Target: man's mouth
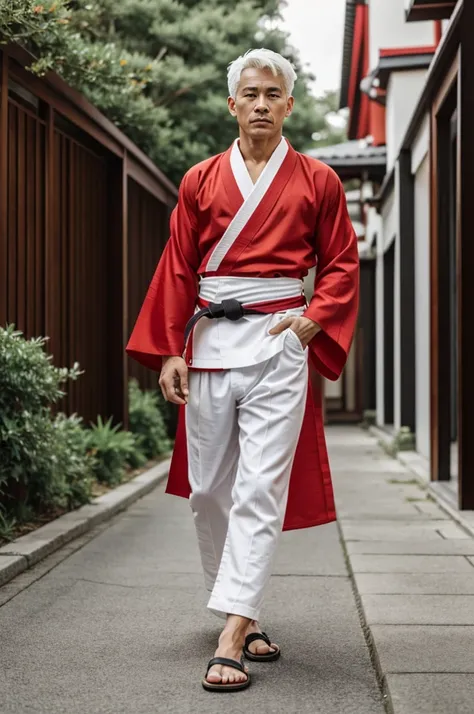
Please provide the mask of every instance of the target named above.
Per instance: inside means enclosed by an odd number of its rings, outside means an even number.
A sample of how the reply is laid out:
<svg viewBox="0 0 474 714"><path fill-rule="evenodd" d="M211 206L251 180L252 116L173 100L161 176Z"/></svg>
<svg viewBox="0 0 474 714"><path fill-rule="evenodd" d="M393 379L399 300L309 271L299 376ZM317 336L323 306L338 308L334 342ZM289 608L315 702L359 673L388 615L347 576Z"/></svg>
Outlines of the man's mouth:
<svg viewBox="0 0 474 714"><path fill-rule="evenodd" d="M251 123L270 123L272 122L268 119L260 118L252 121Z"/></svg>

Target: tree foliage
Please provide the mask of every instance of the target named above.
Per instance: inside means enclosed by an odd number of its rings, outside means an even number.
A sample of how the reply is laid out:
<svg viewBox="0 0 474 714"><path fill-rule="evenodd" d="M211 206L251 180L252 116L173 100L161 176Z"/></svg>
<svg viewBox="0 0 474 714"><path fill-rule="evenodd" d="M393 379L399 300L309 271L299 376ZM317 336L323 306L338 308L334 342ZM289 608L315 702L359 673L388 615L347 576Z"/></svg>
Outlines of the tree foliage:
<svg viewBox="0 0 474 714"><path fill-rule="evenodd" d="M236 134L235 120L228 114L226 74L228 63L250 48L264 46L281 53L293 62L299 77L295 86L295 110L285 126L285 134L295 147L300 150L313 144L311 137L324 121L323 111L309 90L313 78L302 66L297 51L288 44L288 37L279 27L280 0L123 0L119 3L114 0L48 0L42 4L28 0L0 0L0 26L5 39L21 42L38 58L32 69L39 74L54 69L70 84L83 93L134 141L177 183L191 164L228 148Z"/></svg>

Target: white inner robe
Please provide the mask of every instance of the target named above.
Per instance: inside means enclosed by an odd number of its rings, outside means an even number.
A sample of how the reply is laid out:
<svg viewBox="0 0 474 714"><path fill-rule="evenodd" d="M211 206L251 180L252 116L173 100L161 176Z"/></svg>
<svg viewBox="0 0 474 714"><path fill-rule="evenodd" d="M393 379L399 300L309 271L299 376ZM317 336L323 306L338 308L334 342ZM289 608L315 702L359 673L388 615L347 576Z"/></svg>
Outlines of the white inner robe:
<svg viewBox="0 0 474 714"><path fill-rule="evenodd" d="M223 369L238 368L258 364L281 352L284 346L285 334L269 335L269 331L287 316L301 316L306 306L301 307L266 315L248 315L235 322L224 319L214 319L202 318L197 324L192 335L193 345L193 356L189 366L193 369ZM244 199L243 204L229 225L210 258L207 269L216 270L249 220L280 170L288 150L288 143L283 137L254 185L252 181L236 140L231 151L231 166L235 179ZM304 295L303 281L290 278L250 278L227 276L201 279L199 296L210 302L220 302L224 299L236 299L243 303L256 303Z"/></svg>

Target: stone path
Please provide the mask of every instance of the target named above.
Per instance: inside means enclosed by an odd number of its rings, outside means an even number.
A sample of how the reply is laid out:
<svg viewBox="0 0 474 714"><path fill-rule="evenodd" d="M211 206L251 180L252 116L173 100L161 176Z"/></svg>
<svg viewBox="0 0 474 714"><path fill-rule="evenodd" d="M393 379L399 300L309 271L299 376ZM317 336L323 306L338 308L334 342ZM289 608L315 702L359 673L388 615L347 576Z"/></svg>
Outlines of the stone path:
<svg viewBox="0 0 474 714"><path fill-rule="evenodd" d="M44 561L0 589L0 636L0 714L57 714L166 714L239 714L243 711L277 714L383 714L383 702L362 630L336 524L283 534L274 575L268 595L264 625L283 648L279 663L252 665L253 684L248 691L226 696L204 692L200 683L206 663L213 653L221 622L205 609L206 599L191 516L187 502L165 495L162 486L83 541L83 547L72 553L73 545Z"/></svg>
<svg viewBox="0 0 474 714"><path fill-rule="evenodd" d="M0 714L155 714L219 714L245 711L284 714L382 714L386 709L397 714L472 714L474 706L474 541L433 503L399 463L382 453L374 438L356 428L334 427L328 433L340 524L283 534L265 610L264 626L282 646L283 656L276 664L252 665L253 687L242 693L226 697L204 692L199 683L219 632L220 622L205 609L206 600L192 523L187 502L164 495L162 486L105 525L54 554L0 589ZM385 702L376 680L374 665L386 694ZM364 634L357 608L363 613ZM346 540L342 548L338 527Z"/></svg>
<svg viewBox="0 0 474 714"><path fill-rule="evenodd" d="M331 430L331 451L336 487L339 520L349 561L374 650L379 673L395 714L472 714L474 708L474 540L433 501L402 464L385 455L378 447L375 439L356 428Z"/></svg>

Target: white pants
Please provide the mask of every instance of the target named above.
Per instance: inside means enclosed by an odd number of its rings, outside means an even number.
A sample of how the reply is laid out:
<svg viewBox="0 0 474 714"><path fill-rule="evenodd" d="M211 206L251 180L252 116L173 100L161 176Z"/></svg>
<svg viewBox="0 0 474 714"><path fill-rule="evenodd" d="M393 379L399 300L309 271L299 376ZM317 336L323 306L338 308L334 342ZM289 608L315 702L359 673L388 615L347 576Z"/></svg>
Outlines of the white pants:
<svg viewBox="0 0 474 714"><path fill-rule="evenodd" d="M213 372L189 371L189 401L186 412L189 471L191 490L190 505L193 510L206 586L211 593L208 607L217 614L237 614L258 621L266 584L270 578L272 564L286 509L289 479L304 413L308 378L307 355L295 333L287 329L283 350L264 362L248 367Z"/></svg>

